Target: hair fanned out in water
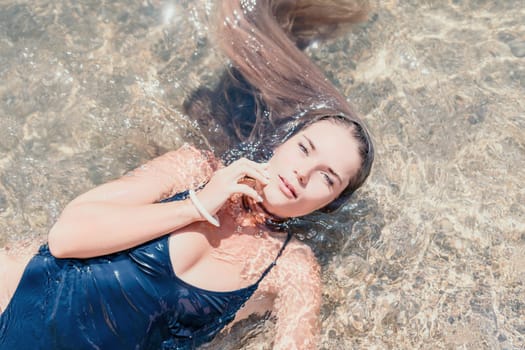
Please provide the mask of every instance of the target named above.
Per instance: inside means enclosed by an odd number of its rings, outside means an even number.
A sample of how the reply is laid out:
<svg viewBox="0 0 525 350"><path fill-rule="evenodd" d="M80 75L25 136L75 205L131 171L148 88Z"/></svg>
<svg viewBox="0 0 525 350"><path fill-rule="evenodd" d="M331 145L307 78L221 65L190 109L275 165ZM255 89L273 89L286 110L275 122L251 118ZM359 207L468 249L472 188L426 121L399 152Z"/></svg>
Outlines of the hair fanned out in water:
<svg viewBox="0 0 525 350"><path fill-rule="evenodd" d="M326 109L323 113L330 115L344 114L357 119L345 99L333 86L319 69L301 49L313 41L335 35L340 29L364 18L367 10L364 2L344 0L248 0L234 1L221 1L217 17L223 22L218 24L217 40L221 48L231 61L233 65L258 93L258 97L264 104L267 117L273 122L296 115L298 111L307 111L313 108Z"/></svg>
<svg viewBox="0 0 525 350"><path fill-rule="evenodd" d="M350 25L365 19L368 7L366 1L352 0L222 0L217 6L217 21L214 39L231 62L230 68L222 77L214 91L202 88L193 93L185 104L186 111L191 115L207 115L220 123L237 141L248 142L252 152L257 149L260 153L252 159L261 160L273 149L295 133L314 122L323 119L328 119L347 125L360 144L361 169L350 181L349 185L337 199L326 207L323 211L332 211L340 207L357 188L361 186L369 175L374 156L373 146L367 129L348 103L321 71L302 50L312 42L334 36ZM233 158L247 153L241 150L240 154L233 154Z"/></svg>

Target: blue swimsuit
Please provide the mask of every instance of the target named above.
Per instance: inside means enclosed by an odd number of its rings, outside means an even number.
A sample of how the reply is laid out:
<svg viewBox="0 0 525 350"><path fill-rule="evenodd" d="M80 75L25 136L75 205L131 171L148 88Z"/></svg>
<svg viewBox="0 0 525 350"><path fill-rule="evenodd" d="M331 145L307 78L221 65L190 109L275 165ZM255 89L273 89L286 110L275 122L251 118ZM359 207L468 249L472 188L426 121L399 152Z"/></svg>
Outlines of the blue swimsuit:
<svg viewBox="0 0 525 350"><path fill-rule="evenodd" d="M0 316L0 350L53 349L57 350L112 349L124 350L129 349L192 349L210 340L227 324L232 321L236 313L252 295L262 280L271 270L291 238L289 234L274 262L267 268L253 285L235 291L223 292L205 290L186 283L174 274L169 256L168 235L125 251L101 257L86 259L57 259L50 254L48 247L44 245L28 264L15 293L6 309ZM168 200L180 200L188 194L184 191Z"/></svg>

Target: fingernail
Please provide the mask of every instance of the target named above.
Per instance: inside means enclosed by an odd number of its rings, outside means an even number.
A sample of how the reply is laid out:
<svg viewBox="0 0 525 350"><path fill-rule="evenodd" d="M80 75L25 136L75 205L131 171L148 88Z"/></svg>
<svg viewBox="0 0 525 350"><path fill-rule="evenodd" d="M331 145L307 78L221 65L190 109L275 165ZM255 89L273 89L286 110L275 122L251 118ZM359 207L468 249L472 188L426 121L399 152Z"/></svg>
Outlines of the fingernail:
<svg viewBox="0 0 525 350"><path fill-rule="evenodd" d="M260 196L258 196L257 201L258 202L262 202L263 200L264 199Z"/></svg>

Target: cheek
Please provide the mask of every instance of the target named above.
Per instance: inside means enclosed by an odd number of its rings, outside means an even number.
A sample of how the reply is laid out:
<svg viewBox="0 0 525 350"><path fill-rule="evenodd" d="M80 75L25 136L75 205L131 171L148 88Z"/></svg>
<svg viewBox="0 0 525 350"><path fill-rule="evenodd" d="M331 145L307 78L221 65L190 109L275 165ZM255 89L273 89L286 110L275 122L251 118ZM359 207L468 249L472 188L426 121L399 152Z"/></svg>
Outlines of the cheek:
<svg viewBox="0 0 525 350"><path fill-rule="evenodd" d="M313 206L317 206L319 208L323 207L335 199L340 193L338 188L331 188L326 185L323 178L319 178L311 182L311 184L306 192L305 200Z"/></svg>
<svg viewBox="0 0 525 350"><path fill-rule="evenodd" d="M310 179L305 191L308 198L315 199L323 199L327 198L331 195L332 191L330 189L326 184L323 176L319 173L315 173Z"/></svg>
<svg viewBox="0 0 525 350"><path fill-rule="evenodd" d="M270 160L270 164L272 161L278 164L280 164L288 162L294 159L297 154L296 149L290 146L292 145L281 145L281 146L274 150L274 152L272 157Z"/></svg>

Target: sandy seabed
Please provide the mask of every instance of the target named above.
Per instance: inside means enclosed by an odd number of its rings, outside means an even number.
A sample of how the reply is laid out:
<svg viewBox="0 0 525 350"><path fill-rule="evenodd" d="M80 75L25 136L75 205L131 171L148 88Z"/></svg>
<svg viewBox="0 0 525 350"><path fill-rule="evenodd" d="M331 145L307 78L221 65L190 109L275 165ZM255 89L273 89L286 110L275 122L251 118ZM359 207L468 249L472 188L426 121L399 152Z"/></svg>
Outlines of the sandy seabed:
<svg viewBox="0 0 525 350"><path fill-rule="evenodd" d="M324 272L321 349L525 349L525 132L525 5L522 1L444 0L373 1L369 20L337 40L310 46L308 53L366 120L376 140L377 160L370 180L339 216L336 227L345 237L329 255L321 256ZM220 131L205 128L179 112L182 101L196 86L216 83L224 63L210 45L206 20L212 8L211 1L53 1L0 0L0 243L43 239L63 206L79 193L119 175L150 158L189 140L204 148L220 141ZM214 341L207 349L271 349L272 319L263 319L235 327L231 334Z"/></svg>

